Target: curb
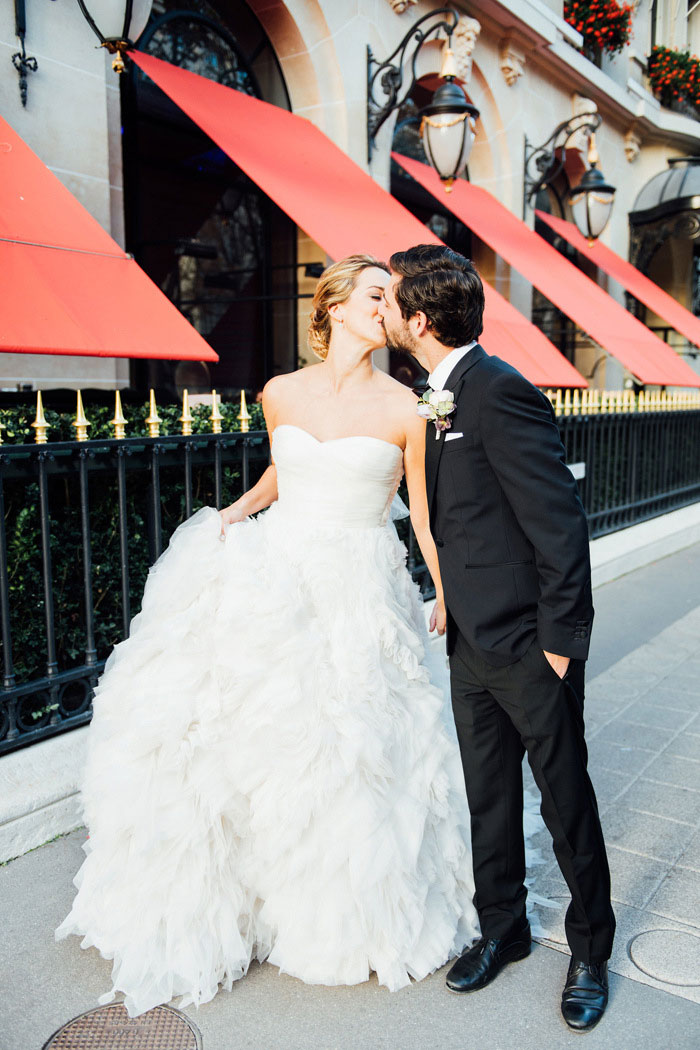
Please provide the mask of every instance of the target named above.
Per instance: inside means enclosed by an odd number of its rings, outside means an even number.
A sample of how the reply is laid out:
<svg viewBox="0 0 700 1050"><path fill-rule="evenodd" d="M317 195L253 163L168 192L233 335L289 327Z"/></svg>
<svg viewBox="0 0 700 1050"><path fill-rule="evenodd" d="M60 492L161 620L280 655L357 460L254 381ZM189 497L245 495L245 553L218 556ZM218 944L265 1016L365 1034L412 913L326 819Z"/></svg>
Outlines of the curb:
<svg viewBox="0 0 700 1050"><path fill-rule="evenodd" d="M593 588L600 586L700 541L700 502L593 540L590 545Z"/></svg>

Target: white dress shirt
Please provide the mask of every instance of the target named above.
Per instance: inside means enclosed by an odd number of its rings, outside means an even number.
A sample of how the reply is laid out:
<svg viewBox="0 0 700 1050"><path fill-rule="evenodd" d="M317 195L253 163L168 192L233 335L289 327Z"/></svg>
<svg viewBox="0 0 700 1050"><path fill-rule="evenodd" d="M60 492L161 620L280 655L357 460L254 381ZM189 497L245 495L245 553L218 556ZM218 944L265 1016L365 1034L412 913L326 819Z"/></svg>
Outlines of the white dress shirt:
<svg viewBox="0 0 700 1050"><path fill-rule="evenodd" d="M432 390L440 390L444 389L444 385L452 371L463 357L478 343L474 340L463 346L457 347L450 352L435 368L428 377L428 383Z"/></svg>

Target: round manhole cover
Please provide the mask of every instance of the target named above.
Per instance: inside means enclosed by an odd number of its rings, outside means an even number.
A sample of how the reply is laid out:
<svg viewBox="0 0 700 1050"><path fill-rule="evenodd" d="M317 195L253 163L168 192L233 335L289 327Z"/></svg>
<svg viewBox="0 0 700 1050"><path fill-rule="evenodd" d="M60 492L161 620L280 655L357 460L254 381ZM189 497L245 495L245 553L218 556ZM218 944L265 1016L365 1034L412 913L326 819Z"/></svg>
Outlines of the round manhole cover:
<svg viewBox="0 0 700 1050"><path fill-rule="evenodd" d="M41 1050L201 1050L202 1042L200 1033L188 1018L178 1010L165 1006L160 1006L131 1019L122 1003L115 1003L92 1010L73 1019L52 1035Z"/></svg>
<svg viewBox="0 0 700 1050"><path fill-rule="evenodd" d="M657 929L638 934L629 942L628 951L630 958L640 971L664 983L685 987L700 987L700 937L683 931L667 929Z"/></svg>

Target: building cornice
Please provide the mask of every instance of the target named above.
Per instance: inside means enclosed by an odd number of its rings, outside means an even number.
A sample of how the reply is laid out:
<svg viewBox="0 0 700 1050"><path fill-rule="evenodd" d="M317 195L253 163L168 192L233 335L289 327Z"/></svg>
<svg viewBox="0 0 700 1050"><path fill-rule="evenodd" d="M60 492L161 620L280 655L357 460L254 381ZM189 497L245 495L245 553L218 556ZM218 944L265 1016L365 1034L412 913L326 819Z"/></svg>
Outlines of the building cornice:
<svg viewBox="0 0 700 1050"><path fill-rule="evenodd" d="M584 38L567 23L559 17L541 0L512 0L507 4L492 0L476 0L465 5L466 13L476 17L493 32L500 36L507 35L510 30L517 32L520 39L536 47L544 47L558 39L565 39L576 47L581 46Z"/></svg>
<svg viewBox="0 0 700 1050"><path fill-rule="evenodd" d="M647 138L663 138L667 144L697 152L700 145L700 122L662 107L650 92L639 82L631 78L623 86L582 55L578 49L584 38L540 0L510 0L507 4L494 0L480 0L467 5L469 12L479 16L485 32L502 38L512 32L522 43L532 49L527 59L535 65L546 66L548 71L572 90L595 101L601 113L628 126L633 123ZM634 55L638 62L641 56Z"/></svg>
<svg viewBox="0 0 700 1050"><path fill-rule="evenodd" d="M662 138L667 142L685 148L697 149L700 142L700 122L662 107L652 94L640 83L631 77L623 87L564 41L558 40L548 46L548 54L557 59L561 71L566 73L567 79L580 93L592 98L597 104L600 111L624 124L634 122L636 127L648 136Z"/></svg>

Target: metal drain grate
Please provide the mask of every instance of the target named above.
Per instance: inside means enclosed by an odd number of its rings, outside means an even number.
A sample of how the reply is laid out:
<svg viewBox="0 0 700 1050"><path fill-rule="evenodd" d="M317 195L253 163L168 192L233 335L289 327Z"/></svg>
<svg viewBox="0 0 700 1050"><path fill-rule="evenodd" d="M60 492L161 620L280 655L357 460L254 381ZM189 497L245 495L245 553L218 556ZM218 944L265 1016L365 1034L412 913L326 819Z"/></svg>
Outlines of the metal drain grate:
<svg viewBox="0 0 700 1050"><path fill-rule="evenodd" d="M52 1035L41 1050L202 1050L201 1034L187 1017L179 1011L166 1006L160 1006L131 1019L122 1003L115 1003L92 1010L73 1019Z"/></svg>

